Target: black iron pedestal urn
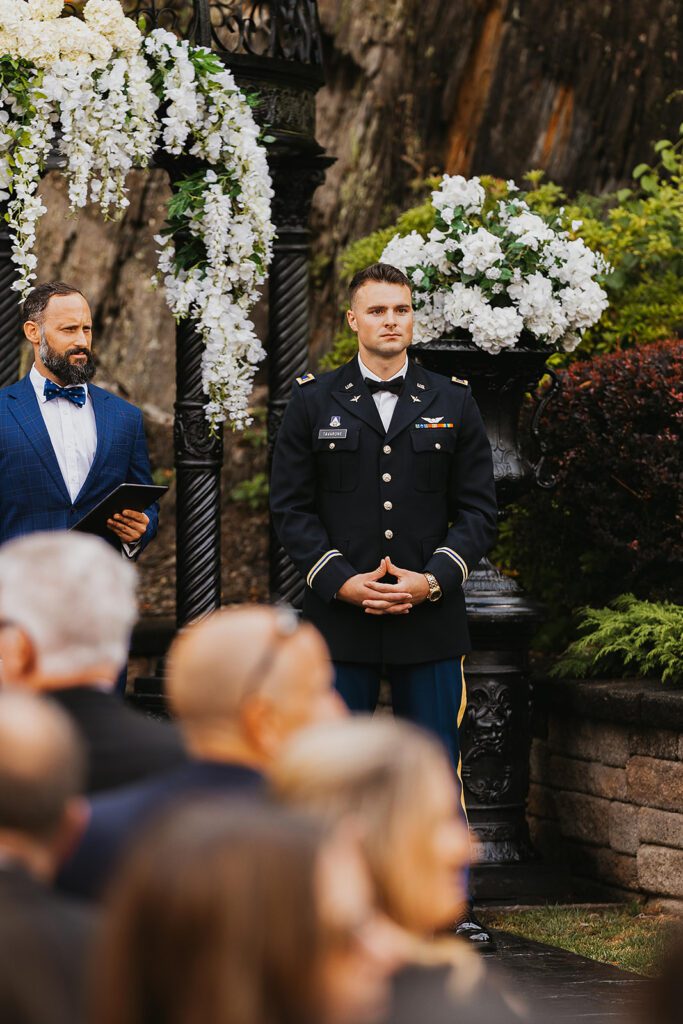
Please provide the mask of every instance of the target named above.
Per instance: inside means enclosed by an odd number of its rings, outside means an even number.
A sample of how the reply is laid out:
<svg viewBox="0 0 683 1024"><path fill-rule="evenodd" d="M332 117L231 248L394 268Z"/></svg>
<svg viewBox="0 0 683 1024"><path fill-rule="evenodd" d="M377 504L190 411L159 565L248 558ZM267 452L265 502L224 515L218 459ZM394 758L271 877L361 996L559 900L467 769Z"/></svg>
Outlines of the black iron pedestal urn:
<svg viewBox="0 0 683 1024"><path fill-rule="evenodd" d="M541 608L525 596L519 584L484 559L464 586L473 649L466 661L468 703L461 733L463 783L471 829L479 844L474 857L481 862L515 862L527 859L531 853L525 816L530 741L529 722L529 684L527 666L529 641L541 618ZM504 516L506 508L536 481L544 487L542 459L534 467L522 453L518 426L524 394L534 389L545 373L550 350L525 345L493 355L476 348L467 335L444 338L411 349L411 355L429 370L468 379L483 417L492 450L500 517Z"/></svg>

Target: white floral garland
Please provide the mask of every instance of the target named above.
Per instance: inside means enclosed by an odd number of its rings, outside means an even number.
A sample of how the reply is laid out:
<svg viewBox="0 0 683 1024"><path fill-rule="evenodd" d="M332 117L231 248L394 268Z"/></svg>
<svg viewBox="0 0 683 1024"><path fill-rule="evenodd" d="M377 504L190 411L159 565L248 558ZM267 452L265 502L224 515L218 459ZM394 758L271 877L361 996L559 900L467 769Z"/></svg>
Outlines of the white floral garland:
<svg viewBox="0 0 683 1024"><path fill-rule="evenodd" d="M25 295L35 277L35 223L46 210L36 192L49 155L54 148L63 162L72 210L97 201L105 216L120 215L127 205L126 176L133 167L146 167L157 149L193 158L195 167L174 185L167 227L159 237L157 281L163 281L167 302L175 317L195 318L205 343L202 370L207 419L213 431L228 418L236 428L249 423L248 406L255 370L265 353L249 318L272 255L271 182L258 127L248 102L229 73L212 53L157 28L144 38L137 26L125 16L118 0L87 0L84 23L74 17L60 18L64 0L0 0L0 198L7 200L13 259L20 274L15 287Z"/></svg>
<svg viewBox="0 0 683 1024"><path fill-rule="evenodd" d="M425 343L453 329L467 329L475 345L493 354L518 345L524 329L545 345L569 352L578 347L584 330L597 322L608 304L607 295L597 281L609 268L600 254L591 251L580 238L572 238L557 220L549 221L532 212L512 180L506 183L507 198L485 205L487 196L479 178L446 175L432 197L436 224L426 238L414 231L406 236L395 235L386 246L380 259L405 271L414 285L415 318L414 343ZM573 223L572 230L577 231L581 222Z"/></svg>

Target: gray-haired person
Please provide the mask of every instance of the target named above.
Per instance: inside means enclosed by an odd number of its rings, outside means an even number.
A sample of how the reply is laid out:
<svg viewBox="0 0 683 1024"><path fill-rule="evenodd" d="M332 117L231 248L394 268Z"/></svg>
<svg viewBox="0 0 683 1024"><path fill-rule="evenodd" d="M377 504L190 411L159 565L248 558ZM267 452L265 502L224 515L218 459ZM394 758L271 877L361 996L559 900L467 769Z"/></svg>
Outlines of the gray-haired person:
<svg viewBox="0 0 683 1024"><path fill-rule="evenodd" d="M113 692L118 675L127 658L130 634L137 615L135 568L100 538L78 533L37 533L11 541L0 549L0 677L4 682L49 695L71 716L85 741L88 759L87 789L89 793L113 788L174 768L184 761L183 747L174 726L145 717L122 702Z"/></svg>

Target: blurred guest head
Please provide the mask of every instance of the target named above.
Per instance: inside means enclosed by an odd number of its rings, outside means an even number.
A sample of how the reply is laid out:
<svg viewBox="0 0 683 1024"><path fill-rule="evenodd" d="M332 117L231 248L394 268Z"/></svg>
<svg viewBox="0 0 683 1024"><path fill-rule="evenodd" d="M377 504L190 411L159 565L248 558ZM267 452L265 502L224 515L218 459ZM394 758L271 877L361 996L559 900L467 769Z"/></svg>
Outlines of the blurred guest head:
<svg viewBox="0 0 683 1024"><path fill-rule="evenodd" d="M333 673L328 651L319 633L310 624L299 625L294 612L279 608L253 606L219 611L185 630L172 645L167 664L167 693L182 727L189 751L196 757L211 760L234 760L260 768L269 763L292 734L305 726L342 715L345 709L333 686Z"/></svg>
<svg viewBox="0 0 683 1024"><path fill-rule="evenodd" d="M127 659L130 634L137 615L135 592L135 570L114 549L99 538L83 534L50 532L33 534L8 542L0 551L0 657L3 681L38 690L46 690L82 684L113 684Z"/></svg>
<svg viewBox="0 0 683 1024"><path fill-rule="evenodd" d="M94 1024L305 1024L358 1024L375 1020L384 1007L390 966L382 951L382 932L372 903L371 886L353 835L347 830L329 831L278 808L214 800L183 806L164 819L137 845L110 892L104 938L98 962Z"/></svg>
<svg viewBox="0 0 683 1024"><path fill-rule="evenodd" d="M356 816L361 829L364 847L384 911L396 922L413 933L426 934L455 920L465 900L463 870L469 858L468 836L458 813L458 793L450 764L439 742L418 727L388 718L384 719L357 716L351 719L306 730L289 743L271 771L277 795L290 805L309 809L335 819Z"/></svg>
<svg viewBox="0 0 683 1024"><path fill-rule="evenodd" d="M84 822L84 803L81 797L85 775L85 760L81 742L67 715L47 700L20 692L0 693L0 858L17 862L39 879L49 880L77 841Z"/></svg>

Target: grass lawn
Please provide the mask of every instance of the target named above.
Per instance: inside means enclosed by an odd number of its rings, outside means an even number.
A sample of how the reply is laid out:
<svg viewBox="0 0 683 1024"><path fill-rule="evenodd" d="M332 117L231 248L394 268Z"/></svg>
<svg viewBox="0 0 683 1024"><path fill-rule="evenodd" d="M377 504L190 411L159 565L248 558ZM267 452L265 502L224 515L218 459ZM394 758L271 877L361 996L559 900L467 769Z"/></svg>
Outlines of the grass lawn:
<svg viewBox="0 0 683 1024"><path fill-rule="evenodd" d="M491 911L482 914L489 926L537 941L575 952L584 956L644 975L653 975L663 953L672 919L666 916L646 913L635 903L602 909L586 908L579 906L548 906L525 910Z"/></svg>

